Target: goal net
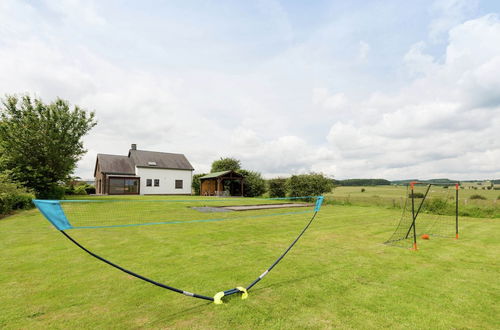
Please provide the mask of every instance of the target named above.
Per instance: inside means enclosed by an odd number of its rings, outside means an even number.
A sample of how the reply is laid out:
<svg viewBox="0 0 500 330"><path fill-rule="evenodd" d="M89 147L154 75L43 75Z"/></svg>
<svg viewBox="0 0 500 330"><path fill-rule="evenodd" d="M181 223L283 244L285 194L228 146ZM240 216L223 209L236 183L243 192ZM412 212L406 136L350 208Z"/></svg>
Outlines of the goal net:
<svg viewBox="0 0 500 330"><path fill-rule="evenodd" d="M416 182L411 182L408 186L406 193L406 197L400 220L395 230L389 239L384 243L386 244L409 248L417 249L417 241L422 238L427 239L433 237L458 238L458 199L459 185L457 184L451 186L447 185L431 184Z"/></svg>

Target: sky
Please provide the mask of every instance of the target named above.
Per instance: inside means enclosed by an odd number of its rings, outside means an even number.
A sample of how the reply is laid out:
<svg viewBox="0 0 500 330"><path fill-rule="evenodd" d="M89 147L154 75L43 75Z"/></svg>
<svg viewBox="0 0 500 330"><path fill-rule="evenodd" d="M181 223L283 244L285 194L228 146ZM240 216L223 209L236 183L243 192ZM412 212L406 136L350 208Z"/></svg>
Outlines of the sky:
<svg viewBox="0 0 500 330"><path fill-rule="evenodd" d="M0 95L29 94L49 102L59 97L95 113L99 124L83 139L87 151L74 174L84 179L92 179L97 153L126 155L133 142L141 149L185 154L198 173L209 172L211 162L225 156L238 158L244 168L260 172L267 178L312 172L320 172L337 179L356 178L383 178L391 180L410 178L500 179L500 2L496 0L376 1L184 1L0 0Z"/></svg>

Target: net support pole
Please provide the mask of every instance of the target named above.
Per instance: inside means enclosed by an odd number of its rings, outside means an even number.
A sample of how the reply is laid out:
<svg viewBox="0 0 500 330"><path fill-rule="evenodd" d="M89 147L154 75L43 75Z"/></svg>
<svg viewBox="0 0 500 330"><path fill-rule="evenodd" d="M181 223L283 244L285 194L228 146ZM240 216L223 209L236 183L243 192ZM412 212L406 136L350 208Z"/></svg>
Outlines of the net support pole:
<svg viewBox="0 0 500 330"><path fill-rule="evenodd" d="M416 228L415 224L416 220L415 212L414 193L414 182L412 182L411 184L410 182L411 192L411 197L412 217L412 223L411 227L413 228L413 249L416 250L417 250L416 234Z"/></svg>
<svg viewBox="0 0 500 330"><path fill-rule="evenodd" d="M457 182L455 186L456 190L456 194L455 201L456 201L455 206L455 213L456 231L456 235L455 239L458 239L459 237L459 212L458 214L459 206L459 185Z"/></svg>
<svg viewBox="0 0 500 330"><path fill-rule="evenodd" d="M411 192L412 206L412 217L415 218L415 221L412 220L412 223L405 237L407 239L411 231L414 227L414 225L419 214L430 190L431 185L430 183L427 187L426 191L418 208L415 213L414 208L414 202L413 185L411 186L412 188Z"/></svg>

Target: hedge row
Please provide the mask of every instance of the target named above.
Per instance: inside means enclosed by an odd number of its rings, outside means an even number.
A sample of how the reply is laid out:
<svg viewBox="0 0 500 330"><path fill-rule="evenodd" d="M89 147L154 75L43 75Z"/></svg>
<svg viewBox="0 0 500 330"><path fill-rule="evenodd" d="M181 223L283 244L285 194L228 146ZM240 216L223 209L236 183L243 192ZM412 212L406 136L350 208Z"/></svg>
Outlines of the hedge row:
<svg viewBox="0 0 500 330"><path fill-rule="evenodd" d="M4 216L10 213L15 210L22 209L28 209L33 207L32 199L34 199L35 195L28 191L24 189L19 187L4 177L0 177L0 217Z"/></svg>
<svg viewBox="0 0 500 330"><path fill-rule="evenodd" d="M294 175L287 179L281 178L277 178L268 180L268 189L270 197L283 197L288 196L292 197L305 196L316 196L321 195L324 193L330 192L333 187L332 180L319 173L309 173L311 174Z"/></svg>

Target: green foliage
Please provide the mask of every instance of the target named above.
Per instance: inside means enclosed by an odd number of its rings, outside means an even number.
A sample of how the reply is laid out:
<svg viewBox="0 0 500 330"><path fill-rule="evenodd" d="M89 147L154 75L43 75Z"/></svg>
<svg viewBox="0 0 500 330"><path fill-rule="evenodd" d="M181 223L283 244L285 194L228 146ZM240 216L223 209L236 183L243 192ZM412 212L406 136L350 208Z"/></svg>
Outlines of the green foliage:
<svg viewBox="0 0 500 330"><path fill-rule="evenodd" d="M284 178L276 178L268 180L268 187L269 197L273 198L274 197L285 197L287 192L286 181L288 181Z"/></svg>
<svg viewBox="0 0 500 330"><path fill-rule="evenodd" d="M446 199L438 198L434 198L427 200L427 201L424 205L424 210L430 213L443 215L446 214L454 214L455 210L455 204L453 203L447 203Z"/></svg>
<svg viewBox="0 0 500 330"><path fill-rule="evenodd" d="M346 179L348 180L344 180L336 181L342 186L369 186L386 185L390 185L391 183L390 181L383 179Z"/></svg>
<svg viewBox="0 0 500 330"><path fill-rule="evenodd" d="M84 195L95 194L96 192L95 186L84 182L79 182L71 181L65 186L64 187L65 191L65 195Z"/></svg>
<svg viewBox="0 0 500 330"><path fill-rule="evenodd" d="M21 209L28 209L33 207L32 200L36 197L26 189L19 186L11 181L3 175L0 175L0 216L5 215L9 213L14 210Z"/></svg>
<svg viewBox="0 0 500 330"><path fill-rule="evenodd" d="M193 175L192 182L192 189L194 190L194 194L196 195L200 195L201 184L200 177L201 177L207 174L204 173L200 173L202 174L197 174Z"/></svg>
<svg viewBox="0 0 500 330"><path fill-rule="evenodd" d="M38 198L60 198L64 192L64 187L59 186L59 182L64 182L74 170L77 162L86 151L83 147L82 137L88 133L96 124L93 112L88 113L84 110L76 106L72 109L67 101L58 98L51 103L45 104L39 99L33 99L28 96L19 97L15 96L7 96L0 111L0 148L2 152L0 156L0 171L8 174L17 182L34 191Z"/></svg>
<svg viewBox="0 0 500 330"><path fill-rule="evenodd" d="M365 192L366 191L365 188L361 188L361 192Z"/></svg>
<svg viewBox="0 0 500 330"><path fill-rule="evenodd" d="M240 160L234 158L228 157L224 158L220 158L220 159L213 162L211 168L211 173L215 172L226 171L230 170L237 171L241 169L241 164Z"/></svg>
<svg viewBox="0 0 500 330"><path fill-rule="evenodd" d="M264 180L259 172L244 170L242 169L237 172L244 175L244 196L249 197L255 197L260 196L265 193L266 188L266 184Z"/></svg>
<svg viewBox="0 0 500 330"><path fill-rule="evenodd" d="M475 195L471 195L470 198L470 199L481 200L486 200L487 198L479 194L473 194Z"/></svg>
<svg viewBox="0 0 500 330"><path fill-rule="evenodd" d="M66 191L66 189L64 186L57 183L49 183L47 185L43 191L36 193L37 198L42 199L63 199L65 195Z"/></svg>
<svg viewBox="0 0 500 330"><path fill-rule="evenodd" d="M424 193L418 192L414 192L413 194L414 198L424 198L425 194L424 196ZM408 196L410 198L412 197L412 193L410 192Z"/></svg>
<svg viewBox="0 0 500 330"><path fill-rule="evenodd" d="M87 188L83 185L78 185L80 186L76 186L74 192L75 195L87 195L87 192L85 188Z"/></svg>
<svg viewBox="0 0 500 330"><path fill-rule="evenodd" d="M294 175L287 180L287 188L289 195L294 197L301 196L317 196L331 191L333 185L331 180L320 173L309 173L311 174Z"/></svg>
<svg viewBox="0 0 500 330"><path fill-rule="evenodd" d="M96 189L94 185L86 184L85 186L85 190L87 194L94 194L96 193Z"/></svg>

